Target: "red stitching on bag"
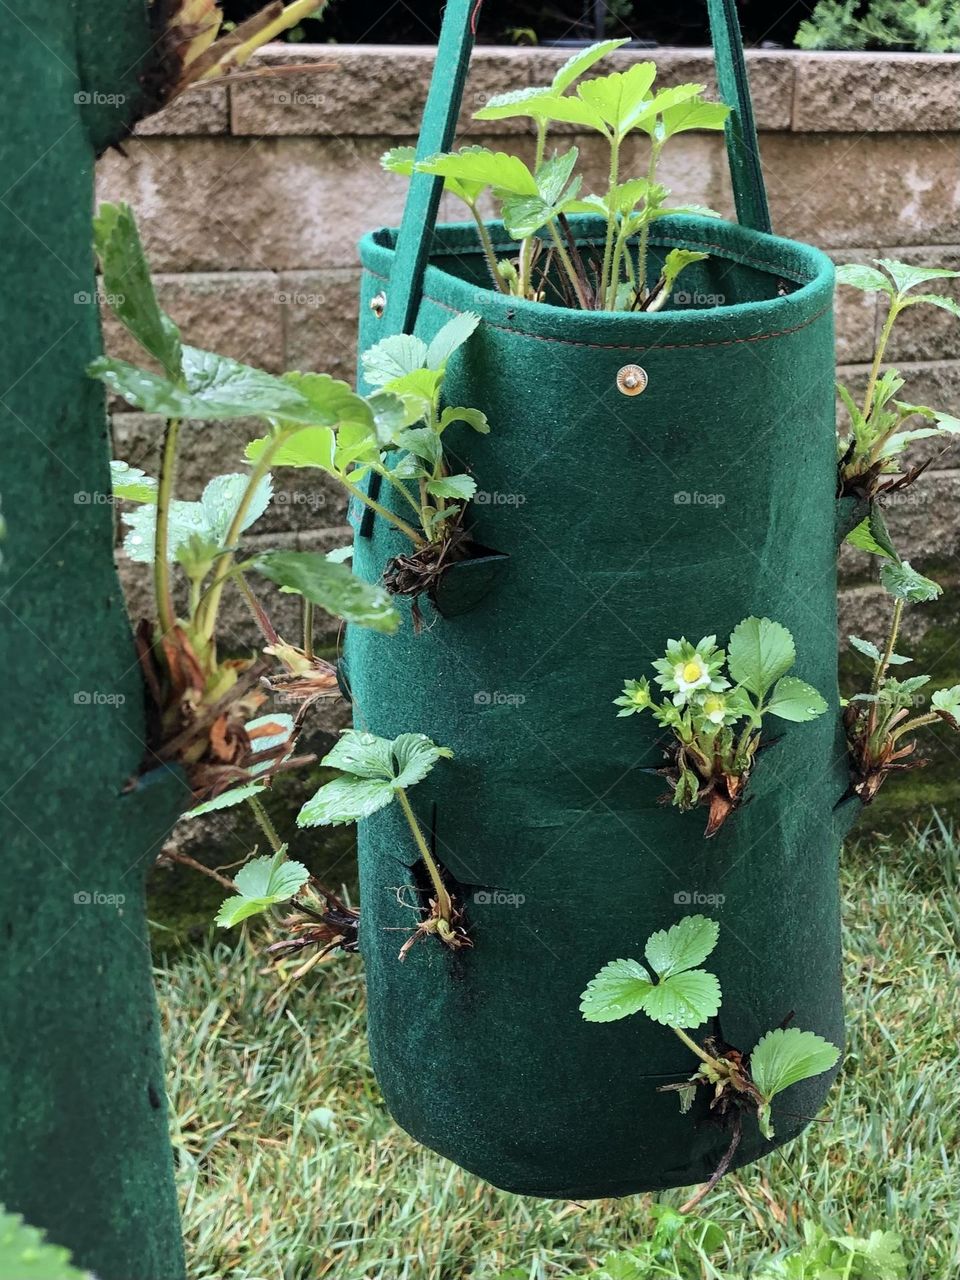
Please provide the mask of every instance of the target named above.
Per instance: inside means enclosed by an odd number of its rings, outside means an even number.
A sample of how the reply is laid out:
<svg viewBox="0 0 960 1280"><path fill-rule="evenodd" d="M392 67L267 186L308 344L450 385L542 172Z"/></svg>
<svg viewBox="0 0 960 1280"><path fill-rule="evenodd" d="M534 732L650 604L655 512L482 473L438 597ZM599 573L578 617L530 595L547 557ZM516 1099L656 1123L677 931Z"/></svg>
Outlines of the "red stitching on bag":
<svg viewBox="0 0 960 1280"><path fill-rule="evenodd" d="M599 344L534 334L484 319L484 323L503 332L536 341L601 350L643 351L688 349L734 345L788 336L799 331L815 322L830 311L832 305L828 304L817 313L802 323L787 329L743 337L693 343L653 344L643 347L638 344ZM424 294L425 299L454 315L464 314L454 307L430 295ZM373 278L389 284L389 278L369 269L364 270Z"/></svg>

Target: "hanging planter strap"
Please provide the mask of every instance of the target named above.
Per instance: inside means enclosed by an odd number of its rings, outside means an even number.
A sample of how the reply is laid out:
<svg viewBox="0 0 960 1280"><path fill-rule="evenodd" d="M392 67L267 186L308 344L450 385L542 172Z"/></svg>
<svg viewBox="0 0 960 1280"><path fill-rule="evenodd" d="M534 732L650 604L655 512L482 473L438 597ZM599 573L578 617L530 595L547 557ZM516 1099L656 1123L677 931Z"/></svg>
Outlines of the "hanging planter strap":
<svg viewBox="0 0 960 1280"><path fill-rule="evenodd" d="M744 53L735 0L707 0L720 98L732 109L726 124L726 142L737 217L743 226L769 233L771 224ZM386 292L386 306L378 330L379 337L413 332L421 301L424 278L443 188L443 177L414 172L412 176L396 246L395 263ZM482 0L448 0L443 20L436 58L415 155L421 160L450 149L454 141ZM360 519L359 536L370 538L376 518L372 508L366 507ZM382 477L373 474L368 484L371 498L379 498Z"/></svg>
<svg viewBox="0 0 960 1280"><path fill-rule="evenodd" d="M707 0L720 98L732 109L726 125L726 142L738 221L744 226L770 233L771 225L744 54L735 0ZM417 148L417 158L422 160L451 148L454 138L482 0L448 0ZM443 178L417 172L412 177L396 247L396 265L387 290L387 302L380 330L382 336L413 331L422 293L423 281L442 192Z"/></svg>

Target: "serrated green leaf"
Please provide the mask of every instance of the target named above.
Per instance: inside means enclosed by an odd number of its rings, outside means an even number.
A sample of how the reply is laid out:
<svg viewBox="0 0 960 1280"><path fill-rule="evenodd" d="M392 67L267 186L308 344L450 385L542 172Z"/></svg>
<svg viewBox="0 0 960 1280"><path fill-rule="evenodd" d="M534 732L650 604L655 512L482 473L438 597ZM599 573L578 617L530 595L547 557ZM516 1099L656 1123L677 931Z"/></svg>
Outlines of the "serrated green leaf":
<svg viewBox="0 0 960 1280"><path fill-rule="evenodd" d="M380 161L381 166L384 170L406 176L411 176L414 168L416 149L413 145L404 145L391 148L382 154Z"/></svg>
<svg viewBox="0 0 960 1280"><path fill-rule="evenodd" d="M550 86L554 94L562 94L594 65L607 55L629 42L629 37L620 39L608 39L594 44L571 55L556 72Z"/></svg>
<svg viewBox="0 0 960 1280"><path fill-rule="evenodd" d="M99 379L134 407L172 419L207 421L253 416L310 422L310 404L288 383L264 372L212 353L184 346L182 353L186 390L168 379L121 360L100 357L88 366L88 374Z"/></svg>
<svg viewBox="0 0 960 1280"><path fill-rule="evenodd" d="M900 294L904 294L918 285L936 279L960 278L960 272L938 268L924 268L889 259L876 259L876 264L889 274Z"/></svg>
<svg viewBox="0 0 960 1280"><path fill-rule="evenodd" d="M393 634L399 626L401 619L387 592L378 585L367 583L356 576L347 565L332 561L319 552L272 551L259 555L252 564L253 568L279 585L283 591L300 595L332 615L355 625L366 627L385 634Z"/></svg>
<svg viewBox="0 0 960 1280"><path fill-rule="evenodd" d="M960 304L953 298L945 295L926 294L922 295L912 295L909 300L909 305L926 304L936 306L949 312L956 317L960 319Z"/></svg>
<svg viewBox="0 0 960 1280"><path fill-rule="evenodd" d="M422 418L422 406L413 404L393 392L380 390L375 392L368 397L367 403L373 415L374 433L370 438L380 444L385 446L389 444L396 433Z"/></svg>
<svg viewBox="0 0 960 1280"><path fill-rule="evenodd" d="M442 327L428 345L423 363L432 371L440 371L444 369L451 356L466 343L479 325L481 317L475 312L464 312L455 316Z"/></svg>
<svg viewBox="0 0 960 1280"><path fill-rule="evenodd" d="M110 460L112 494L115 498L133 502L155 504L157 500L158 481L141 470L119 460Z"/></svg>
<svg viewBox="0 0 960 1280"><path fill-rule="evenodd" d="M675 248L670 250L665 259L662 272L664 290L669 294L672 290L673 286L681 272L694 263L707 259L709 255L704 252Z"/></svg>
<svg viewBox="0 0 960 1280"><path fill-rule="evenodd" d="M871 266L855 263L841 264L836 267L836 279L838 284L850 286L866 292L884 292L890 295L894 292L893 286L887 276L882 272Z"/></svg>
<svg viewBox="0 0 960 1280"><path fill-rule="evenodd" d="M610 1022L632 1015L642 1010L644 1001L653 987L650 975L639 961L624 959L608 962L588 984L581 996L580 1010L584 1019L591 1022Z"/></svg>
<svg viewBox="0 0 960 1280"><path fill-rule="evenodd" d="M359 821L386 807L394 800L395 792L392 783L379 779L367 779L346 775L324 785L302 807L297 818L298 827L310 827L332 825L342 825Z"/></svg>
<svg viewBox="0 0 960 1280"><path fill-rule="evenodd" d="M840 1057L840 1051L836 1046L813 1032L792 1027L770 1030L762 1037L750 1055L750 1070L753 1081L768 1103L778 1094L793 1084L820 1074L832 1068Z"/></svg>
<svg viewBox="0 0 960 1280"><path fill-rule="evenodd" d="M767 618L749 617L738 624L731 635L728 647L728 668L733 679L757 696L763 697L776 681L792 667L797 657L792 636L784 626Z"/></svg>
<svg viewBox="0 0 960 1280"><path fill-rule="evenodd" d="M665 141L680 133L695 130L722 130L730 113L730 108L723 103L711 102L697 98L687 101L682 101L661 111L655 127L658 140Z"/></svg>
<svg viewBox="0 0 960 1280"><path fill-rule="evenodd" d="M931 709L955 729L960 729L960 684L948 688L935 691L931 698Z"/></svg>
<svg viewBox="0 0 960 1280"><path fill-rule="evenodd" d="M443 410L440 420L440 428L441 432L454 423L462 422L481 434L489 434L490 426L485 414L480 410L463 407L448 407Z"/></svg>
<svg viewBox="0 0 960 1280"><path fill-rule="evenodd" d="M484 106L474 113L473 119L487 121L523 117L542 118L545 113L543 104L550 101L556 93L552 87L538 86L519 89L490 97Z"/></svg>
<svg viewBox="0 0 960 1280"><path fill-rule="evenodd" d="M682 971L664 979L650 990L643 1004L643 1011L653 1020L666 1026L685 1029L694 1029L718 1013L721 1003L721 987L716 975L703 970L696 969Z"/></svg>
<svg viewBox="0 0 960 1280"><path fill-rule="evenodd" d="M212 539L219 546L226 546L228 534L250 484L250 476L242 473L233 473L214 477L208 482L203 491L200 503L207 529ZM245 532L264 514L272 498L272 481L269 474L262 477L254 487L241 521L239 532Z"/></svg>
<svg viewBox="0 0 960 1280"><path fill-rule="evenodd" d="M493 188L497 191L513 195L538 195L537 186L533 175L525 163L517 157L503 152L495 152L483 147L472 147L449 153L435 155L415 164L416 171L454 179Z"/></svg>
<svg viewBox="0 0 960 1280"><path fill-rule="evenodd" d="M116 316L143 348L161 364L170 378L176 380L181 373L181 347L179 330L173 321L159 306L133 212L128 204L102 203L93 221L95 248L100 261L104 290L111 308Z"/></svg>
<svg viewBox="0 0 960 1280"><path fill-rule="evenodd" d="M234 884L237 892L247 897L281 900L294 896L309 878L309 872L300 862L286 860L286 849L284 845L277 853L252 859L239 870L234 878Z"/></svg>
<svg viewBox="0 0 960 1280"><path fill-rule="evenodd" d="M582 127L598 131L609 138L610 134L602 114L589 102L580 97L553 94L537 99L538 117L546 120L577 124Z"/></svg>
<svg viewBox="0 0 960 1280"><path fill-rule="evenodd" d="M393 753L393 741L364 731L352 729L343 732L321 762L325 767L334 768L361 778L393 781L397 773Z"/></svg>
<svg viewBox="0 0 960 1280"><path fill-rule="evenodd" d="M167 551L168 560L176 560L188 567L212 560L225 546L227 535L250 481L250 477L239 472L214 478L207 484L199 502L172 501L169 509ZM157 509L151 505L144 505L121 517L129 529L122 546L131 560L141 563L153 563L155 549ZM265 511L272 495L272 483L268 474L256 486L242 521L241 533L247 530Z"/></svg>
<svg viewBox="0 0 960 1280"><path fill-rule="evenodd" d="M0 1280L95 1280L91 1273L83 1271L71 1264L69 1250L48 1241L40 1230L27 1225L19 1215L8 1213L0 1204Z"/></svg>
<svg viewBox="0 0 960 1280"><path fill-rule="evenodd" d="M719 935L719 923L700 914L685 917L676 924L665 930L653 933L648 940L645 949L645 958L659 979L699 966L710 955L716 945Z"/></svg>
<svg viewBox="0 0 960 1280"><path fill-rule="evenodd" d="M849 545L897 563L900 559L898 551L894 545L880 508L875 503L869 515L851 531L846 540Z"/></svg>
<svg viewBox="0 0 960 1280"><path fill-rule="evenodd" d="M647 114L653 112L655 97L650 93L656 73L654 62L638 62L623 72L615 72L580 83L577 87L577 97L595 112L614 135L622 140Z"/></svg>
<svg viewBox="0 0 960 1280"><path fill-rule="evenodd" d="M336 434L329 426L304 427L290 436L277 447L271 462L272 467L317 468L336 474L335 458ZM256 463L273 443L271 437L262 437L250 442L244 452L245 460Z"/></svg>
<svg viewBox="0 0 960 1280"><path fill-rule="evenodd" d="M258 782L250 782L223 792L217 796L194 807L181 816L186 819L193 819L212 812L233 807L242 803L246 800L261 793L265 788L265 784Z"/></svg>
<svg viewBox="0 0 960 1280"><path fill-rule="evenodd" d="M569 180L578 155L577 147L572 147L566 153L556 154L542 164L535 175L539 191L536 196L516 196L505 200L502 207L502 216L505 228L512 237L519 239L531 236L548 223L565 212L572 211L576 204L581 182L579 177Z"/></svg>
<svg viewBox="0 0 960 1280"><path fill-rule="evenodd" d="M430 465L431 471L439 461L442 455L442 446L438 435L431 428L418 428L398 433L393 442L400 448L408 451ZM393 473L397 474L398 468Z"/></svg>
<svg viewBox="0 0 960 1280"><path fill-rule="evenodd" d="M912 568L909 562L905 560L898 563L886 562L881 568L881 581L885 589L894 597L910 604L917 604L931 601L942 595L942 588L934 581L925 577Z"/></svg>
<svg viewBox="0 0 960 1280"><path fill-rule="evenodd" d="M380 387L423 368L427 358L427 344L414 335L396 334L383 339L361 355L361 364L366 382L375 387Z"/></svg>
<svg viewBox="0 0 960 1280"><path fill-rule="evenodd" d="M828 704L819 692L809 684L795 677L785 676L780 679L774 687L765 711L789 722L801 723L813 720L828 710Z"/></svg>
<svg viewBox="0 0 960 1280"><path fill-rule="evenodd" d="M431 496L453 499L471 500L477 489L476 481L468 475L454 475L427 482L426 489Z"/></svg>
<svg viewBox="0 0 960 1280"><path fill-rule="evenodd" d="M866 1238L843 1236L831 1237L831 1243L849 1257L853 1255L860 1262L867 1263L866 1267L855 1264L855 1270L841 1263L841 1280L847 1280L848 1276L858 1280L900 1280L908 1274L908 1262L902 1251L902 1240L894 1232L875 1230Z"/></svg>
<svg viewBox="0 0 960 1280"><path fill-rule="evenodd" d="M306 406L303 416L298 415L295 421L307 426L342 426L346 424L356 424L372 431L374 424L374 415L369 399L358 394L345 382L322 373L290 371L282 375L281 380L301 396Z"/></svg>
<svg viewBox="0 0 960 1280"><path fill-rule="evenodd" d="M878 460L889 460L895 457L911 444L922 439L936 437L942 434L941 430L936 427L918 428L902 432L898 432L888 437L876 455Z"/></svg>
<svg viewBox="0 0 960 1280"><path fill-rule="evenodd" d="M568 186L579 154L577 146L573 146L563 153L556 153L541 164L535 175L539 195L546 204L553 205L559 200Z"/></svg>
<svg viewBox="0 0 960 1280"><path fill-rule="evenodd" d="M199 502L187 502L175 500L170 503L168 517L167 560L173 562L184 551L195 537L202 541L209 535L203 508ZM127 529L123 542L123 550L130 560L136 563L150 564L154 562L156 538L156 507L152 505L142 505L131 512L124 512L121 518ZM210 557L216 554L216 545L210 544Z"/></svg>
<svg viewBox="0 0 960 1280"><path fill-rule="evenodd" d="M260 416L286 419L313 425L318 409L299 390L290 377L280 378L211 351L185 346L183 350L183 368L191 403L184 417L210 420L249 416Z"/></svg>
<svg viewBox="0 0 960 1280"><path fill-rule="evenodd" d="M358 730L345 730L321 764L364 778L375 778L389 781L395 786L405 788L414 785L425 777L440 758L452 758L451 749L438 746L423 734L403 734L392 740Z"/></svg>
<svg viewBox="0 0 960 1280"><path fill-rule="evenodd" d="M416 733L402 734L392 741L392 752L395 764L394 786L408 788L421 781L441 758L449 759L453 757L453 752L449 748L438 746L424 735Z"/></svg>
<svg viewBox="0 0 960 1280"><path fill-rule="evenodd" d="M848 640L852 648L875 661L879 661L882 655L876 645L869 641L856 636L850 635Z"/></svg>
<svg viewBox="0 0 960 1280"><path fill-rule="evenodd" d="M286 859L286 846L282 846L275 854L258 857L245 864L236 875L234 882L237 894L223 902L214 921L221 927L230 927L279 903L287 901L296 895L309 879L309 871L300 863Z"/></svg>
<svg viewBox="0 0 960 1280"><path fill-rule="evenodd" d="M356 821L377 811L391 802L398 790L411 787L424 779L439 759L453 757L451 749L438 746L423 734L404 734L392 740L357 730L346 730L321 763L325 766L343 770L345 775L322 787L303 807L297 820L300 826L333 825Z"/></svg>

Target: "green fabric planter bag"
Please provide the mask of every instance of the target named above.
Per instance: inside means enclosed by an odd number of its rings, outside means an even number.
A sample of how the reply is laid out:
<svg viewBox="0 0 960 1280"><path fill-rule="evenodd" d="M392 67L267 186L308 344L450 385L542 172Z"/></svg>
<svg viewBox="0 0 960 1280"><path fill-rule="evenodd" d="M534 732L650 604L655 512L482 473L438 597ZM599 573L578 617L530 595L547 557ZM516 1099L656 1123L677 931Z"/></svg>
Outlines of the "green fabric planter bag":
<svg viewBox="0 0 960 1280"><path fill-rule="evenodd" d="M414 179L401 233L382 229L363 240L362 349L401 329L430 337L456 312L479 311L484 321L448 369L447 398L486 412L492 433L451 435L448 447L489 498L472 505L475 540L510 558L455 570L454 607L390 638L358 629L348 637L346 659L358 726L386 736L420 730L454 751L410 797L463 904L474 949L453 952L428 938L399 963L396 953L416 921L416 851L396 806L360 823L361 941L368 974L370 1042L377 1076L392 1114L418 1140L502 1188L536 1196L590 1199L705 1181L730 1142L699 1098L687 1116L657 1086L686 1079L697 1064L670 1031L639 1016L599 1026L581 1020L578 995L608 959L641 956L647 935L697 911L721 921L720 943L709 964L724 988L718 1031L744 1051L786 1018L842 1045L837 865L841 823L834 812L849 781L838 713L836 619L833 266L819 250L770 236L734 4L713 0L711 10L722 95L735 109L727 132L740 224L683 216L658 221L652 241L661 255L676 244L710 252L683 280L688 291L723 295L723 306L642 314L585 313L506 297L491 291L473 228L433 225L439 195L433 179ZM750 613L782 621L796 638L799 674L827 696L832 713L785 731L759 758L747 802L710 842L703 839L704 814L663 807L659 731L650 719L617 720L612 704L626 677L643 674L671 637L725 636ZM418 154L449 147L471 43L468 0L450 0ZM790 1088L773 1108L778 1144L795 1136L822 1105L832 1074ZM382 521L358 521L355 569L370 581L406 546ZM629 399L617 389L618 370L639 363L650 379L645 393ZM748 1119L735 1165L772 1149ZM388 302L379 320L369 304L382 291ZM588 243L596 228L583 220L575 234ZM497 223L490 227L501 248L510 243Z"/></svg>

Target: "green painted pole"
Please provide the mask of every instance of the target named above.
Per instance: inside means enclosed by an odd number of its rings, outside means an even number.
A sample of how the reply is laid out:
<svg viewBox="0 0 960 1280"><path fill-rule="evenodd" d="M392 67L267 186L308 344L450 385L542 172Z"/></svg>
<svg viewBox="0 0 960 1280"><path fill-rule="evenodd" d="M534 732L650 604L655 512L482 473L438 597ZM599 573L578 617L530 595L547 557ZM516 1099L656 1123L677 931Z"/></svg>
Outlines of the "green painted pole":
<svg viewBox="0 0 960 1280"><path fill-rule="evenodd" d="M91 238L94 158L144 112L143 76L153 47L144 0L7 0L0 8L0 280L0 501L6 526L0 582L0 662L5 688L0 731L0 1144L0 1201L73 1251L77 1262L104 1280L181 1280L184 1270L143 899L143 876L189 795L173 772L137 779L144 752L143 689L112 558L114 512L109 500L107 427L102 389L83 370L101 350Z"/></svg>

